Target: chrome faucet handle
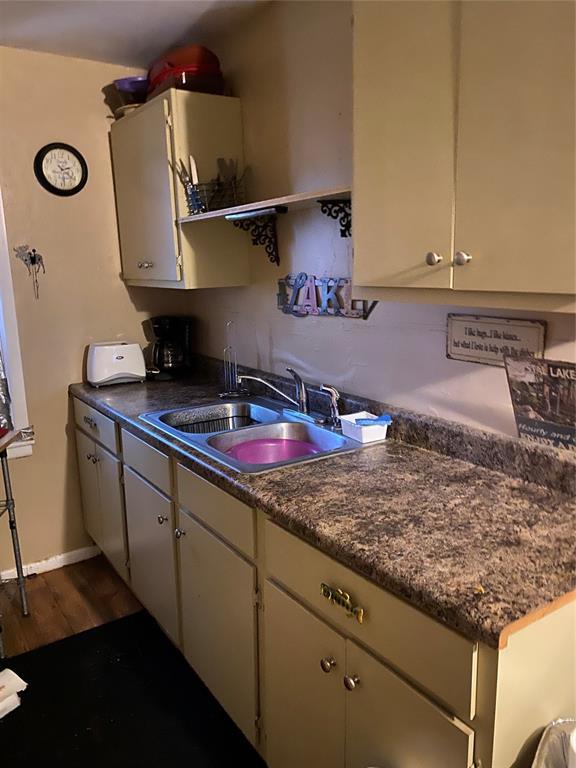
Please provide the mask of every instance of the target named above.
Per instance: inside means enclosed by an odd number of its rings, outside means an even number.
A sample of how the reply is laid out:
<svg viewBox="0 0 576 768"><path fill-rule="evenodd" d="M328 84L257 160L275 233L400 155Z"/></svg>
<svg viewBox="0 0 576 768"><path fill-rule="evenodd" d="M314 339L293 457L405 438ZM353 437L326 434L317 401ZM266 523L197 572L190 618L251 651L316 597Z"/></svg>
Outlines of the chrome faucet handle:
<svg viewBox="0 0 576 768"><path fill-rule="evenodd" d="M328 385L321 385L320 392L326 394L330 399L330 416L325 421L326 424L333 427L340 427L340 417L338 403L341 395L335 387Z"/></svg>
<svg viewBox="0 0 576 768"><path fill-rule="evenodd" d="M296 399L298 402L298 406L300 413L309 414L308 395L305 384L299 374L291 367L287 367L286 371L291 374L294 379L296 387Z"/></svg>

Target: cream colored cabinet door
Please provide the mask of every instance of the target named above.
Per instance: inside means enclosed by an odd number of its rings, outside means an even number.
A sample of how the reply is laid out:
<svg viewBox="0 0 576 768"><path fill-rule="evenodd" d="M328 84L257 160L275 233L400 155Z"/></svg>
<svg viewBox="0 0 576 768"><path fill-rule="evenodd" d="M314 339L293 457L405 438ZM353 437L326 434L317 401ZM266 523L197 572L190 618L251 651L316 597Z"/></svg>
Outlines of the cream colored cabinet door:
<svg viewBox="0 0 576 768"><path fill-rule="evenodd" d="M124 508L121 485L121 463L115 456L77 429L76 434L76 441L84 523L86 530L124 580L128 581L127 554Z"/></svg>
<svg viewBox="0 0 576 768"><path fill-rule="evenodd" d="M454 192L455 102L455 4L441 0L434 2L392 0L388 2L354 2L354 181L353 185L354 283L361 286L451 288L452 219Z"/></svg>
<svg viewBox="0 0 576 768"><path fill-rule="evenodd" d="M575 113L574 44L575 6L573 2L521 1L480 2L473 0L462 3L459 112L455 221L455 250L464 252L473 258L454 269L454 288L459 290L558 293L570 293L575 291Z"/></svg>
<svg viewBox="0 0 576 768"><path fill-rule="evenodd" d="M469 768L473 761L473 732L464 724L449 716L409 686L391 671L351 641L346 641L347 683L353 690L346 690L346 768L413 768L418 765L430 768Z"/></svg>
<svg viewBox="0 0 576 768"><path fill-rule="evenodd" d="M97 466L96 443L77 428L75 433L83 516L84 525L88 533L98 545L102 539L102 524L100 512L100 497Z"/></svg>
<svg viewBox="0 0 576 768"><path fill-rule="evenodd" d="M180 281L180 269L177 262L179 252L177 232L175 223L176 215L169 120L169 97L162 97L152 101L112 124L111 143L123 276L124 280L153 280Z"/></svg>
<svg viewBox="0 0 576 768"><path fill-rule="evenodd" d="M256 574L255 568L184 512L180 511L178 526L182 533L179 542L179 552L183 649L185 657L212 693L251 742L256 741L257 687L256 609L255 604Z"/></svg>
<svg viewBox="0 0 576 768"><path fill-rule="evenodd" d="M124 580L128 581L126 530L123 497L121 485L121 462L101 446L97 446L96 450L100 504L100 547L108 559Z"/></svg>
<svg viewBox="0 0 576 768"><path fill-rule="evenodd" d="M345 700L343 682L345 659L345 640L325 624L267 580L265 585L264 604L264 666L263 699L264 725L266 736L266 758L269 768L294 768L300 766L319 768L343 768L345 749Z"/></svg>
<svg viewBox="0 0 576 768"><path fill-rule="evenodd" d="M138 598L174 641L178 642L178 628L174 533L173 525L172 502L128 467L124 467L127 530L128 536L131 585Z"/></svg>

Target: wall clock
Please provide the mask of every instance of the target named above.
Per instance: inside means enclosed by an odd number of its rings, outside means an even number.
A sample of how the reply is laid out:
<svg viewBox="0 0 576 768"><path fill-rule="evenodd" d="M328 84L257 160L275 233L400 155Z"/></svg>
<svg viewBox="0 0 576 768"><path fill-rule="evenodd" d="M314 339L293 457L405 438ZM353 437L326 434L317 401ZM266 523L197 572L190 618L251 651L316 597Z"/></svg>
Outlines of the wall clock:
<svg viewBox="0 0 576 768"><path fill-rule="evenodd" d="M55 142L46 145L39 150L34 159L34 172L38 181L44 189L58 196L71 196L81 191L87 182L88 174L88 169L86 161L79 151L70 145L60 142Z"/></svg>

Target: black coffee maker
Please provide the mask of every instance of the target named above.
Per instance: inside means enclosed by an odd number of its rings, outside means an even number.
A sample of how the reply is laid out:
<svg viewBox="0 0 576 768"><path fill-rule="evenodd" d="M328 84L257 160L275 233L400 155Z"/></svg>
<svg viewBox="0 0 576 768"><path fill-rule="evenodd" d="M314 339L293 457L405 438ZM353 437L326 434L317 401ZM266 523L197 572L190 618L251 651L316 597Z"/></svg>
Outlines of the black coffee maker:
<svg viewBox="0 0 576 768"><path fill-rule="evenodd" d="M192 365L192 349L194 318L183 316L160 316L149 319L156 339L152 347L152 364L159 372L155 378L171 379L183 376L190 372Z"/></svg>

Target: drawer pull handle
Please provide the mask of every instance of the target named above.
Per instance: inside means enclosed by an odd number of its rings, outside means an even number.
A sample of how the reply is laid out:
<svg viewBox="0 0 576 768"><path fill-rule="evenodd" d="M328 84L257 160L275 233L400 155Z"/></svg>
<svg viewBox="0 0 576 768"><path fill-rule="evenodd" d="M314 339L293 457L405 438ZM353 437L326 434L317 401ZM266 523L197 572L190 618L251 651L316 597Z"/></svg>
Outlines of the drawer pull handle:
<svg viewBox="0 0 576 768"><path fill-rule="evenodd" d="M358 623L362 624L364 620L364 609L359 606L354 606L348 593L339 588L333 588L324 583L321 583L320 588L321 595L330 602L341 607L345 610L348 617L355 617Z"/></svg>
<svg viewBox="0 0 576 768"><path fill-rule="evenodd" d="M92 417L85 415L83 418L83 420L89 427L93 429L97 427L97 423L96 422Z"/></svg>
<svg viewBox="0 0 576 768"><path fill-rule="evenodd" d="M162 525L163 523L168 521L168 517L167 516L159 515L158 514L157 519L158 524Z"/></svg>
<svg viewBox="0 0 576 768"><path fill-rule="evenodd" d="M355 676L344 676L343 681L344 685L347 690L352 691L358 686L360 685L360 680L358 676L354 675Z"/></svg>
<svg viewBox="0 0 576 768"><path fill-rule="evenodd" d="M99 460L97 456L93 454L88 453L87 455L86 453L86 458L94 464L96 464Z"/></svg>
<svg viewBox="0 0 576 768"><path fill-rule="evenodd" d="M175 531L175 535L176 539L180 539L182 536L186 534L185 530L178 528L176 528Z"/></svg>
<svg viewBox="0 0 576 768"><path fill-rule="evenodd" d="M142 262L143 261L137 263L137 265L139 269L148 269L153 267L154 266L154 262L150 262L146 261Z"/></svg>
<svg viewBox="0 0 576 768"><path fill-rule="evenodd" d="M336 666L336 662L334 658L330 657L323 657L320 662L320 666L323 672L330 673L335 666Z"/></svg>
<svg viewBox="0 0 576 768"><path fill-rule="evenodd" d="M425 259L425 263L429 266L433 266L437 265L442 262L443 258L441 255L435 252L427 252Z"/></svg>
<svg viewBox="0 0 576 768"><path fill-rule="evenodd" d="M472 259L471 255L463 251L457 251L454 256L454 263L459 266L463 266L469 263Z"/></svg>

